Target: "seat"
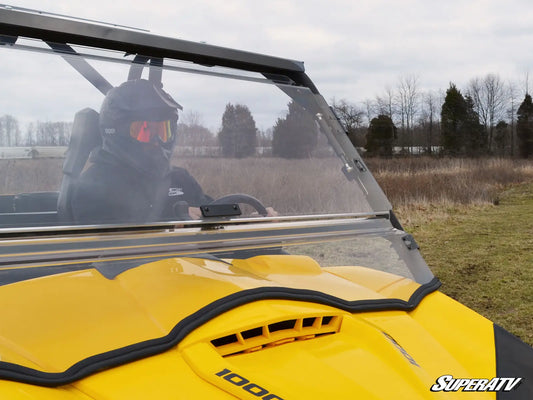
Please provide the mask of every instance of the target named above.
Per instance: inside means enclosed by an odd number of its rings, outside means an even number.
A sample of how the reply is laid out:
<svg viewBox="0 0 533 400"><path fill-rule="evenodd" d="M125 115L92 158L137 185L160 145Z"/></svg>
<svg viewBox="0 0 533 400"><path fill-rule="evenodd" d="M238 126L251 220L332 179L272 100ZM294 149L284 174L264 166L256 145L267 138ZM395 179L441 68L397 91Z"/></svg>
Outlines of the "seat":
<svg viewBox="0 0 533 400"><path fill-rule="evenodd" d="M85 108L75 114L70 141L63 166L63 177L59 193L57 204L58 217L60 222L65 223L73 223L73 218L71 204L71 197L73 188L83 169L87 161L92 150L102 145L102 141L99 129L99 113L90 108Z"/></svg>

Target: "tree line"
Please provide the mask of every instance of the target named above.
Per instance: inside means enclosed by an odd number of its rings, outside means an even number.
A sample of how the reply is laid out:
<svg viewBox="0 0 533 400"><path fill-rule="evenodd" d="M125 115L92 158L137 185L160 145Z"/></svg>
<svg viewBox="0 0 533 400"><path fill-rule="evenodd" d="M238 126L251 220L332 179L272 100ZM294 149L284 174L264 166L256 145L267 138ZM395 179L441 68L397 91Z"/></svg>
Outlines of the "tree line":
<svg viewBox="0 0 533 400"><path fill-rule="evenodd" d="M354 145L365 150L368 155L389 157L399 148L403 154L436 153L454 156L478 156L487 155L533 157L533 104L526 85L525 96L520 100L515 85L505 84L496 74L488 74L484 77L472 79L463 92L452 82L443 94L438 91L422 92L416 76L408 76L400 78L396 87L386 87L384 94L358 104L343 99L339 101L332 99L332 108ZM320 153L327 145L318 133L315 120L292 99L287 105L287 113L276 120L274 126L262 132L258 129L250 109L246 105L228 103L223 113L219 130L215 134L203 125L200 113L190 112L180 119L178 126L178 145L196 148L220 146L221 156L241 158L255 155L257 146L270 148L273 156L288 158L304 158ZM67 122L39 122L29 123L23 135L16 117L5 115L0 118L0 146L63 146L68 145L72 124Z"/></svg>
<svg viewBox="0 0 533 400"><path fill-rule="evenodd" d="M420 153L420 149L427 154L438 153L455 156L474 156L489 155L531 157L533 153L533 113L531 109L531 97L528 92L527 78L523 97L519 95L516 85L505 83L496 73L471 79L464 90L460 90L453 82L445 92L435 91L424 92L420 90L417 76L402 76L395 87L386 87L384 94L358 104L345 100L333 101L333 107L355 146L365 149L370 155L391 156L394 148L400 148L402 153L407 154Z"/></svg>
<svg viewBox="0 0 533 400"><path fill-rule="evenodd" d="M65 146L69 144L72 123L66 122L42 122L38 121L29 123L23 133L18 120L13 116L7 114L0 117L0 146L8 147L17 146Z"/></svg>
<svg viewBox="0 0 533 400"><path fill-rule="evenodd" d="M313 119L302 107L292 101L287 104L287 112L285 116L278 118L274 126L265 132L261 132L257 127L251 111L246 105L228 103L222 116L220 130L215 134L203 125L200 114L196 112L190 112L180 119L178 126L177 145L197 148L219 146L221 150L221 156L241 158L255 155L257 146L271 148L271 155L288 158L302 158L311 156L318 146L318 132ZM33 122L28 124L23 135L18 119L10 115L0 116L0 146L68 146L72 127L72 123L66 122Z"/></svg>
<svg viewBox="0 0 533 400"><path fill-rule="evenodd" d="M226 157L239 158L254 156L256 152L256 147L270 147L272 156L287 158L307 158L318 152L325 143L319 143L318 132L316 125L312 116L294 101L290 101L287 106L287 111L286 115L277 119L273 127L264 132L260 132L250 110L246 105L228 103L222 116L221 126L216 136L202 125L200 116L196 113L190 113L185 116L184 121L178 124L178 145L187 146L220 146L222 156Z"/></svg>
<svg viewBox="0 0 533 400"><path fill-rule="evenodd" d="M228 103L222 116L221 127L216 135L203 125L199 113L193 112L188 113L178 125L178 145L196 147L221 146L221 156L241 158L255 155L257 146L272 147L272 155L290 158L298 158L309 157L317 146L317 129L312 119L305 110L293 102L289 102L286 116L278 118L274 126L266 132L260 132L249 108L245 105ZM27 125L24 135L17 119L10 115L0 116L0 146L67 146L69 142L72 124L68 122L34 122Z"/></svg>

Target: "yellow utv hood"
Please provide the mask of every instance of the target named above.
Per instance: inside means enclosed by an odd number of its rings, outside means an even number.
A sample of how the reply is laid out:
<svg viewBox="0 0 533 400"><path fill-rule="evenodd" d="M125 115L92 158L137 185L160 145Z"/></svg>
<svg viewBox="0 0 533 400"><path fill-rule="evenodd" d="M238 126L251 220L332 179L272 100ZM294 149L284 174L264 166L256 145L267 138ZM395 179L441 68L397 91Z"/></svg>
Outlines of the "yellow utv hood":
<svg viewBox="0 0 533 400"><path fill-rule="evenodd" d="M0 360L0 398L11 398L22 387L39 398L63 398L92 398L96 399L171 398L171 393L190 393L189 398L258 398L279 399L304 398L353 398L358 395L365 399L406 398L448 398L449 392L433 393L428 390L442 374L460 377L496 377L493 327L489 321L439 293L432 293L439 287L436 280L422 286L406 278L361 267L320 268L310 257L281 255L257 257L229 262L195 258L180 258L161 260L130 269L110 279L91 268L12 283L1 288ZM490 394L478 394L478 398L495 398ZM41 386L59 386L60 390ZM445 328L454 323L453 331Z"/></svg>

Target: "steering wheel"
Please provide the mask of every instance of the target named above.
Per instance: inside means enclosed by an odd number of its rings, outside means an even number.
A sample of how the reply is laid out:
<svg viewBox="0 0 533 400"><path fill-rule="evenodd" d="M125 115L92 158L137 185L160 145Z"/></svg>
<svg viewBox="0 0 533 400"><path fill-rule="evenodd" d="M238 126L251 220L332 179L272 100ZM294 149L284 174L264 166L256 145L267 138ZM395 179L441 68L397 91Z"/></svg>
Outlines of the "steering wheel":
<svg viewBox="0 0 533 400"><path fill-rule="evenodd" d="M262 216L267 216L268 212L263 204L257 199L251 195L239 193L240 194L230 194L219 198L211 202L210 204L220 204L237 203L250 205L252 207Z"/></svg>

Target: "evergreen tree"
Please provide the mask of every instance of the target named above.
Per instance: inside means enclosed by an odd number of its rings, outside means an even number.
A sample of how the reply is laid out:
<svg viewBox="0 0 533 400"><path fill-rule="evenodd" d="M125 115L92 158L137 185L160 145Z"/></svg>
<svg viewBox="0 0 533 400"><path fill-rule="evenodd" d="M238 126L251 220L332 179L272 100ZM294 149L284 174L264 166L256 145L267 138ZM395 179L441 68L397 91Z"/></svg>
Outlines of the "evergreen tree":
<svg viewBox="0 0 533 400"><path fill-rule="evenodd" d="M486 152L487 146L487 138L486 131L480 121L478 113L474 110L474 102L470 96L466 96L465 100L466 112L465 120L463 125L462 134L464 141L464 145L465 153L469 156L477 156Z"/></svg>
<svg viewBox="0 0 533 400"><path fill-rule="evenodd" d="M369 126L367 136L367 141L365 148L370 156L383 156L390 157L393 153L393 142L397 137L397 129L392 120L388 115L381 115L372 119Z"/></svg>
<svg viewBox="0 0 533 400"><path fill-rule="evenodd" d="M288 104L289 111L285 118L278 118L273 129L272 152L274 156L286 158L303 158L310 157L317 144L317 128L313 117L303 108L293 101Z"/></svg>
<svg viewBox="0 0 533 400"><path fill-rule="evenodd" d="M224 157L228 157L241 158L251 156L255 154L255 148L257 144L257 130L255 122L247 106L238 104L234 106L228 102L222 118L222 127L218 134L219 142L222 148L222 153Z"/></svg>
<svg viewBox="0 0 533 400"><path fill-rule="evenodd" d="M464 151L465 143L463 135L468 112L467 109L467 104L463 96L453 83L450 86L446 92L445 100L442 106L441 113L441 133L443 152L452 155L459 155Z"/></svg>
<svg viewBox="0 0 533 400"><path fill-rule="evenodd" d="M441 113L441 133L443 152L450 155L463 155L476 156L485 153L487 148L487 136L483 126L480 122L479 116L475 109L474 100L469 96L464 97L454 84L450 84L450 88L447 90L445 100L442 106Z"/></svg>
<svg viewBox="0 0 533 400"><path fill-rule="evenodd" d="M517 113L517 133L519 153L521 157L527 158L533 155L533 105L531 96L527 93L524 100L519 107Z"/></svg>
<svg viewBox="0 0 533 400"><path fill-rule="evenodd" d="M505 149L507 145L507 139L509 127L509 124L502 120L500 120L495 127L494 140L495 149L498 155L502 156L505 155Z"/></svg>

